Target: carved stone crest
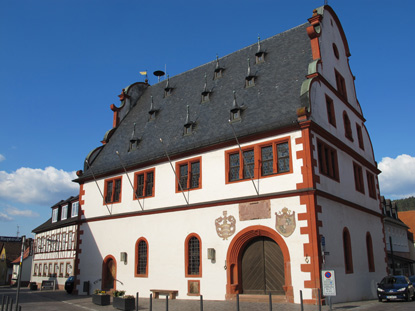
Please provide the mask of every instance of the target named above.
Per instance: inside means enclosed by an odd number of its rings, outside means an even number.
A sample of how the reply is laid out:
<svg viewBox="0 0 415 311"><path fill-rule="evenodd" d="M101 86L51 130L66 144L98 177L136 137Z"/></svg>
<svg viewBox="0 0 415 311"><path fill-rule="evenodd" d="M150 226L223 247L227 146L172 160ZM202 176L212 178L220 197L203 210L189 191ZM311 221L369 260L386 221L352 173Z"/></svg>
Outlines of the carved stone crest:
<svg viewBox="0 0 415 311"><path fill-rule="evenodd" d="M227 238L231 236L235 233L236 226L236 220L234 216L227 216L227 211L223 211L223 217L220 217L215 220L216 231L219 237L223 238L223 240L227 240Z"/></svg>
<svg viewBox="0 0 415 311"><path fill-rule="evenodd" d="M289 237L294 231L296 226L295 217L295 211L294 213L293 211L291 215L291 210L287 210L289 209L285 207L280 211L281 212L275 213L276 217L276 229L279 233L285 237Z"/></svg>

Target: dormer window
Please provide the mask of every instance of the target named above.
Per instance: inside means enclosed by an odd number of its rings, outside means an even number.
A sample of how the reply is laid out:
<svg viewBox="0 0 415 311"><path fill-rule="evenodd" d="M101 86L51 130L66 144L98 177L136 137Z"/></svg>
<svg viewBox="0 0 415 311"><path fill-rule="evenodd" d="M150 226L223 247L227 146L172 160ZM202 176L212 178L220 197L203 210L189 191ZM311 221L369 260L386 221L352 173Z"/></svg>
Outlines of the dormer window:
<svg viewBox="0 0 415 311"><path fill-rule="evenodd" d="M71 217L76 217L78 216L79 202L77 201L78 202L73 202L72 204L71 213Z"/></svg>
<svg viewBox="0 0 415 311"><path fill-rule="evenodd" d="M258 44L257 53L255 54L256 58L256 64L257 64L261 63L265 61L265 52L261 50L260 42L260 38L258 35Z"/></svg>
<svg viewBox="0 0 415 311"><path fill-rule="evenodd" d="M255 86L255 80L256 76L251 74L250 60L248 57L248 67L247 76L245 78L245 86L246 88L250 87Z"/></svg>
<svg viewBox="0 0 415 311"><path fill-rule="evenodd" d="M236 98L236 93L234 90L233 93L234 98L232 108L230 111L230 122L240 121L241 119L241 112L242 110L237 103Z"/></svg>
<svg viewBox="0 0 415 311"><path fill-rule="evenodd" d="M218 54L216 57L216 67L214 73L214 79L218 79L222 77L223 75L223 68L220 67L219 63Z"/></svg>
<svg viewBox="0 0 415 311"><path fill-rule="evenodd" d="M130 139L128 152L133 151L131 150L137 149L140 142L140 139L136 136L135 129L136 123L134 123L133 131L131 136Z"/></svg>
<svg viewBox="0 0 415 311"><path fill-rule="evenodd" d="M255 86L255 77L253 76L248 76L250 77L246 77L245 83L246 81L245 85L247 88L250 87Z"/></svg>
<svg viewBox="0 0 415 311"><path fill-rule="evenodd" d="M184 125L184 130L183 134L184 136L191 135L195 126L195 122L190 121L189 110L189 105L187 105L187 110L186 123Z"/></svg>
<svg viewBox="0 0 415 311"><path fill-rule="evenodd" d="M167 81L166 86L164 90L165 92L164 91L164 96L167 97L171 95L173 91L173 89L174 88L170 87L169 82L169 75L167 75Z"/></svg>
<svg viewBox="0 0 415 311"><path fill-rule="evenodd" d="M203 103L209 101L209 97L210 93L208 92L202 92L201 97L202 104Z"/></svg>
<svg viewBox="0 0 415 311"><path fill-rule="evenodd" d="M63 220L67 219L68 215L68 205L65 205L63 206L62 207L61 220Z"/></svg>
<svg viewBox="0 0 415 311"><path fill-rule="evenodd" d="M153 101L153 96L151 96L151 101L150 110L148 111L150 118L149 116L149 121L154 120L155 120L157 112L160 110L156 109L155 109Z"/></svg>
<svg viewBox="0 0 415 311"><path fill-rule="evenodd" d="M59 210L60 209L56 208L52 210L52 223L57 222L58 220L58 216Z"/></svg>

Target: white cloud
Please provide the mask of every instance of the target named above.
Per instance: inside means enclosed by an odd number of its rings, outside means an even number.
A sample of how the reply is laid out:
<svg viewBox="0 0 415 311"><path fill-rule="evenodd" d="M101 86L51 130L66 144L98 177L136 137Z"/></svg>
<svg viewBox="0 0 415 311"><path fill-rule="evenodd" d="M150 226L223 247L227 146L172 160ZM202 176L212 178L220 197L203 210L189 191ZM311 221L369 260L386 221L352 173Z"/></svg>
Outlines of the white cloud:
<svg viewBox="0 0 415 311"><path fill-rule="evenodd" d="M1 154L0 155L0 162L4 161L5 160L6 160L5 156Z"/></svg>
<svg viewBox="0 0 415 311"><path fill-rule="evenodd" d="M14 220L12 219L14 218L12 218L6 214L5 214L1 212L0 213L0 222L5 222Z"/></svg>
<svg viewBox="0 0 415 311"><path fill-rule="evenodd" d="M38 213L31 211L33 210L24 209L26 210L21 210L15 207L9 207L5 209L5 211L8 215L15 216L27 217L31 218L38 217L39 215Z"/></svg>
<svg viewBox="0 0 415 311"><path fill-rule="evenodd" d="M75 172L68 172L51 167L47 167L43 169L21 168L12 173L8 173L4 171L0 171L0 198L6 199L11 201L34 204L41 205L46 205L50 206L55 203L72 195L78 194L79 190L79 185L70 181L76 178Z"/></svg>
<svg viewBox="0 0 415 311"><path fill-rule="evenodd" d="M405 198L411 196L415 196L415 157L411 157L410 155L403 154L398 156L394 159L389 157L382 158L382 160L378 166L382 172L379 176L379 180L381 195L392 199Z"/></svg>

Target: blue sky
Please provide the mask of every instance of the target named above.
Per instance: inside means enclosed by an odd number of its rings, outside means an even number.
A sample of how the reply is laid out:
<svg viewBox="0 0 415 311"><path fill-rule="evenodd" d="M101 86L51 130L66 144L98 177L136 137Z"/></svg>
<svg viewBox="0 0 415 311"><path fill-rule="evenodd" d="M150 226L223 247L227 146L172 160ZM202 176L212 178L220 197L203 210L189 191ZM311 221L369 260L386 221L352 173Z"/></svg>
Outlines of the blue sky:
<svg viewBox="0 0 415 311"><path fill-rule="evenodd" d="M83 162L88 152L99 145L106 131L112 127L112 112L109 108L111 104L119 104L118 96L122 89L135 82L145 80L138 72L146 69L150 72L167 67L168 75L173 76L215 59L217 53L221 57L256 42L258 35L264 39L306 22L314 8L324 4L324 0L200 1L80 0L25 0L0 0L0 103L1 111L0 136L0 235L16 235L18 225L21 233L31 237L31 231L50 217L50 207L60 200L79 193L77 185L71 182L75 171L83 168ZM362 107L374 148L375 156L383 173L379 177L382 194L392 199L415 195L415 147L413 115L414 99L413 93L415 65L413 59L415 40L412 22L415 2L411 0L397 0L393 2L384 0L332 0L328 2L336 12L344 28L351 52L350 65L356 80L357 96ZM158 80L150 74L150 85Z"/></svg>

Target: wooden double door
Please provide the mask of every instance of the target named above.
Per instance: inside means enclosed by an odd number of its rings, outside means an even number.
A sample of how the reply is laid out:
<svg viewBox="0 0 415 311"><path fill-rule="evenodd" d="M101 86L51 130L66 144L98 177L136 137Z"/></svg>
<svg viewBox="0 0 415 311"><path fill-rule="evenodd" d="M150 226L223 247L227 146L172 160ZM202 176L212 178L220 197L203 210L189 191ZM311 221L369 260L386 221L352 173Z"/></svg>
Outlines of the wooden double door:
<svg viewBox="0 0 415 311"><path fill-rule="evenodd" d="M249 242L242 254L242 268L241 272L242 284L242 294L254 294L258 295L271 293L278 295L284 295L285 293L283 287L285 283L284 270L284 259L281 249L277 243L268 237L257 237Z"/></svg>

